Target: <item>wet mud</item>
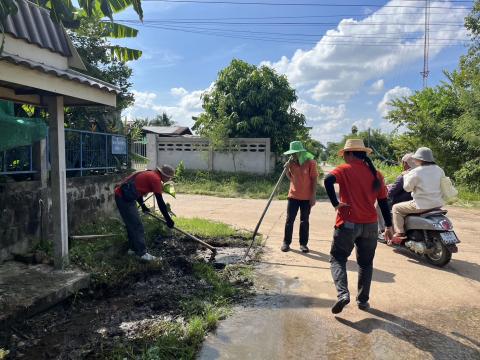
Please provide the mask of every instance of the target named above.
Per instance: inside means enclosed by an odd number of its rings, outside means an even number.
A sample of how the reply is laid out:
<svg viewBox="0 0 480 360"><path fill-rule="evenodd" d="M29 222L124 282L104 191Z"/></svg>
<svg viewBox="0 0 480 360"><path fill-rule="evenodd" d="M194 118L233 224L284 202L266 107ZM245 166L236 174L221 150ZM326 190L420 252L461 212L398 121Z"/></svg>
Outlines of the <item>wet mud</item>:
<svg viewBox="0 0 480 360"><path fill-rule="evenodd" d="M208 291L211 285L193 276L193 263L201 261L212 262L211 251L199 249L195 243L176 239L164 239L154 245L153 252L162 256L165 265L157 270L134 274L121 284L114 287L99 287L84 291L43 313L35 316L22 323L0 330L1 347L11 350L8 359L104 359L107 352L126 339L131 339L152 321L175 321L180 314L181 301L196 293ZM220 247L213 264L222 269L227 264L238 262L245 249L240 247L224 248Z"/></svg>

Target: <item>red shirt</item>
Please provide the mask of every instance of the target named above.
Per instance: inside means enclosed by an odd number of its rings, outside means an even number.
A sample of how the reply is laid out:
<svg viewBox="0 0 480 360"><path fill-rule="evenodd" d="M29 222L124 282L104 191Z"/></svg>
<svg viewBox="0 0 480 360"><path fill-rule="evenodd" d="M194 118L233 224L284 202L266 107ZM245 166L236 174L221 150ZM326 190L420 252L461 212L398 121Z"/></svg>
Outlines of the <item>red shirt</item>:
<svg viewBox="0 0 480 360"><path fill-rule="evenodd" d="M316 161L312 160L308 160L301 165L296 162L291 163L289 167L290 172L291 176L290 183L290 190L289 188L288 198L300 200L309 200L313 197L312 189L313 183L317 181L318 174Z"/></svg>
<svg viewBox="0 0 480 360"><path fill-rule="evenodd" d="M163 192L163 185L161 175L158 171L148 171L148 170L132 174L122 181L122 183L126 181L135 175L134 183L137 191L143 196L151 192L153 193L160 194ZM122 192L119 186L117 186L114 191L116 196L122 196Z"/></svg>
<svg viewBox="0 0 480 360"><path fill-rule="evenodd" d="M337 228L345 222L350 222L360 224L367 224L377 222L377 213L375 207L375 203L377 199L383 199L387 198L387 189L385 185L383 175L377 170L377 175L381 183L379 190L375 191L373 188L374 177L366 163L360 160L355 160L349 164L343 164L334 169L331 174L335 176L336 180L340 188L340 201L350 206L342 208L337 212L336 224Z"/></svg>

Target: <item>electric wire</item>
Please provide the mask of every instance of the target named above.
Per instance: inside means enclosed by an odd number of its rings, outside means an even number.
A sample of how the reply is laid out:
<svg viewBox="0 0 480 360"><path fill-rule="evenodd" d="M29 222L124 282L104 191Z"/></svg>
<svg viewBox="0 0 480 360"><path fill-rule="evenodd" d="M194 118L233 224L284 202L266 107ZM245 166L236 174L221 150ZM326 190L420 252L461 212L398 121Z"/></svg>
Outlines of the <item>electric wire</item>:
<svg viewBox="0 0 480 360"><path fill-rule="evenodd" d="M389 33L397 36L382 36L374 34L366 34L344 35L313 34L297 33L272 32L264 31L242 30L234 29L210 28L191 26L182 26L180 27L176 26L176 28L180 28L192 30L221 31L237 33L248 34L271 35L276 35L284 37L312 37L319 38L323 37L335 39L354 39L358 38L363 39L382 39L405 40L420 40L423 38L410 36L411 37L398 37L399 32ZM437 41L458 41L463 39L453 38L431 38L431 40ZM418 35L424 35L419 30ZM146 27L152 27L147 25ZM411 34L410 32L405 34Z"/></svg>
<svg viewBox="0 0 480 360"><path fill-rule="evenodd" d="M318 43L318 41L307 41L304 39L283 39L250 35L252 36L237 34L230 34L226 32L212 31L207 30L203 31L199 30L191 30L186 28L171 26L150 26L146 25L143 27L148 27L158 29L191 33L202 35L207 35L219 37L244 39L280 43L305 44L312 45ZM346 45L350 46L354 45L361 46L381 46L386 47L409 46L423 46L423 44L419 44L398 42L381 42L371 43L361 42L343 41L327 42L323 41L322 45ZM458 42L459 43L437 43L429 44L433 47L442 47L463 46L467 45L467 42L462 43Z"/></svg>
<svg viewBox="0 0 480 360"><path fill-rule="evenodd" d="M327 3L280 3L256 1L243 1L245 2L237 1L213 0L208 1L192 0L143 0L143 2L154 2L177 3L184 3L206 5L245 5L249 6L253 5L286 7L284 6L305 7L370 7L393 8L414 8L423 9L425 6L407 5L392 5L370 4L349 4ZM437 6L439 5L430 7L432 9L470 9L472 8L460 7ZM443 3L447 4L454 3L473 3L470 1L453 0L451 1L436 1L436 3ZM420 0L414 0L410 2L423 2ZM404 1L408 3L408 0Z"/></svg>

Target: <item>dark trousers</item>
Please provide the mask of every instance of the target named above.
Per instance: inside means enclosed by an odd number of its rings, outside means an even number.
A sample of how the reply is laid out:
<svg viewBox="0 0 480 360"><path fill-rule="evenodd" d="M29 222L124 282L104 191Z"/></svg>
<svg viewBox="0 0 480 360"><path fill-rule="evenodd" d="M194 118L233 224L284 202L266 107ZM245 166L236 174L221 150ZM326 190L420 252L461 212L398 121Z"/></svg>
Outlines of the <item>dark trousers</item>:
<svg viewBox="0 0 480 360"><path fill-rule="evenodd" d="M307 245L308 241L309 233L309 217L311 208L309 200L301 200L293 199L289 198L287 208L287 217L285 226L284 239L284 243L290 245L292 241L294 222L296 218L299 208L300 210L300 226L299 235L300 245Z"/></svg>
<svg viewBox="0 0 480 360"><path fill-rule="evenodd" d="M336 228L334 232L334 237L330 253L331 272L337 290L338 298L349 297L346 263L354 247L356 247L356 257L359 268L358 277L358 287L357 302L368 302L373 270L373 261L377 244L377 236L378 228L377 223L369 224L362 224L344 223L340 228Z"/></svg>
<svg viewBox="0 0 480 360"><path fill-rule="evenodd" d="M124 222L127 230L128 238L128 244L130 249L134 251L136 255L141 256L146 253L145 239L145 235L143 223L141 221L137 207L135 201L131 202L126 202L122 197L115 196L115 200L117 207Z"/></svg>

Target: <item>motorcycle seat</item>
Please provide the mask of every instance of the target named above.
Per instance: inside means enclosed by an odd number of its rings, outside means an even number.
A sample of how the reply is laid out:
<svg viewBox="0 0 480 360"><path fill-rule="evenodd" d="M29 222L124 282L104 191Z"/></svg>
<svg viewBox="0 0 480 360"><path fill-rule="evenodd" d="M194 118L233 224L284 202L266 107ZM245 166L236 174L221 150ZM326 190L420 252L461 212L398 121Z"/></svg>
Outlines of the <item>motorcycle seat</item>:
<svg viewBox="0 0 480 360"><path fill-rule="evenodd" d="M426 217L434 215L443 215L447 214L448 211L444 209L440 208L435 208L427 210L426 210L423 212L414 214L410 214L407 216L413 216Z"/></svg>

